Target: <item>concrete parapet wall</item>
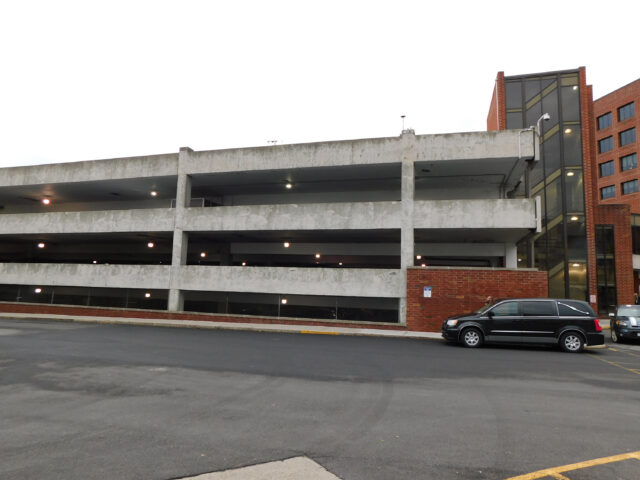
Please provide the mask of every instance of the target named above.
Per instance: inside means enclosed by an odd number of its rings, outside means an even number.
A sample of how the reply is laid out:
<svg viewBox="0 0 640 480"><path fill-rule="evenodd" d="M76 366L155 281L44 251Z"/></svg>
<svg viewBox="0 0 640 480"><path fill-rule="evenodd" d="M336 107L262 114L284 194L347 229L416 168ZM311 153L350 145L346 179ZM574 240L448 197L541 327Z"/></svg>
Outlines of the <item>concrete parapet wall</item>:
<svg viewBox="0 0 640 480"><path fill-rule="evenodd" d="M181 266L179 284L182 290L192 290L265 293L280 293L306 295L352 296L365 297L401 297L404 278L400 270L384 269L348 269L326 268L261 267L217 266Z"/></svg>
<svg viewBox="0 0 640 480"><path fill-rule="evenodd" d="M185 230L194 231L292 230L341 230L364 229L400 229L400 202L362 202L356 203L291 204L287 205L267 205L201 208L186 208L184 219Z"/></svg>
<svg viewBox="0 0 640 480"><path fill-rule="evenodd" d="M535 199L489 199L487 200L447 200L415 201L414 206L414 228L438 229L445 228L453 229L472 228L499 228L536 229L536 216Z"/></svg>
<svg viewBox="0 0 640 480"><path fill-rule="evenodd" d="M163 209L108 210L104 211L62 212L19 214L7 214L2 216L0 224L0 234L52 234L85 233L136 232L148 232L173 231L174 225L174 209L167 208Z"/></svg>
<svg viewBox="0 0 640 480"><path fill-rule="evenodd" d="M98 265L76 264L54 264L32 263L28 264L10 263L0 263L0 276L3 284L65 286L112 288L134 288L169 289L169 276L170 266L150 265Z"/></svg>
<svg viewBox="0 0 640 480"><path fill-rule="evenodd" d="M147 156L53 164L7 168L2 170L0 177L0 186L36 185L73 182L149 177L177 175L178 169L178 154L164 154Z"/></svg>

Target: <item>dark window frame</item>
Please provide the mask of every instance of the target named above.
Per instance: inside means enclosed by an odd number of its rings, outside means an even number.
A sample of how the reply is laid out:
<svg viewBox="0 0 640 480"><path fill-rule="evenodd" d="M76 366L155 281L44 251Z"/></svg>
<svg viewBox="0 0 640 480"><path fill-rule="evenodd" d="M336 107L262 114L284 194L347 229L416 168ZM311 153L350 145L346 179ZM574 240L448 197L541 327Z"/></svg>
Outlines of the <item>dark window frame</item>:
<svg viewBox="0 0 640 480"><path fill-rule="evenodd" d="M605 199L615 198L617 194L615 185L609 185L604 187L600 188L600 196L601 200L607 200ZM613 194L608 196L608 192L613 192ZM606 197L605 193L607 193Z"/></svg>
<svg viewBox="0 0 640 480"><path fill-rule="evenodd" d="M618 116L618 121L621 122L634 117L635 115L635 102L633 101L621 106L617 108Z"/></svg>
<svg viewBox="0 0 640 480"><path fill-rule="evenodd" d="M609 136L603 138L599 140L598 141L598 153L605 153L610 151L613 150L614 146L613 136L609 134ZM603 149L603 145L605 145L609 147L610 148ZM603 142L607 141L607 143L606 144ZM609 142L610 140L610 145L608 144Z"/></svg>
<svg viewBox="0 0 640 480"><path fill-rule="evenodd" d="M622 195L627 195L631 194L636 193L639 191L639 184L637 179L634 179L621 183L621 191ZM626 190L633 185L634 185L634 189L629 191L624 191Z"/></svg>
<svg viewBox="0 0 640 480"><path fill-rule="evenodd" d="M635 153L635 152L630 154L622 156L620 159L620 170L621 172L631 170L638 167L637 158L637 153ZM625 160L630 160L634 161L630 164L632 165L625 166Z"/></svg>
<svg viewBox="0 0 640 480"><path fill-rule="evenodd" d="M631 127L622 131L618 133L619 145L620 147L628 145L636 142L637 137L636 135L636 131L635 127Z"/></svg>

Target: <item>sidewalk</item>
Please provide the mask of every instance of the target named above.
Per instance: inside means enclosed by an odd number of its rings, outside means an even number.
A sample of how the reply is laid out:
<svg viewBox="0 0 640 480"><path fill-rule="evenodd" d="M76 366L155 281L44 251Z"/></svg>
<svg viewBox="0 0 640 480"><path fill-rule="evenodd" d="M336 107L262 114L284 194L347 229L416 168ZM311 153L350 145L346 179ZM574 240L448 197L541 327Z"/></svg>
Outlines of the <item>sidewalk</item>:
<svg viewBox="0 0 640 480"><path fill-rule="evenodd" d="M154 319L147 319L120 317L110 317L23 313L8 313L0 312L0 318L34 320L54 320L72 322L106 324L136 325L141 326L155 326L181 328L191 328L269 332L310 334L365 336L396 337L426 339L442 339L440 332L424 332L389 330L366 328L352 328L320 326L273 324L240 323L207 321Z"/></svg>

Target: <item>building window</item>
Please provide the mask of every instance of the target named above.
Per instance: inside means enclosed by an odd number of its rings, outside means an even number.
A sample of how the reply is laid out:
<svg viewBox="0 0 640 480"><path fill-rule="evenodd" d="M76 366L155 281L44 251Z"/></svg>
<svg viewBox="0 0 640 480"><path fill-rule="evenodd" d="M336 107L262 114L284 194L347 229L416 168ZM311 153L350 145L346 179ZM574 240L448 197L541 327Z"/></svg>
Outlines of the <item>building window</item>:
<svg viewBox="0 0 640 480"><path fill-rule="evenodd" d="M611 112L609 112L597 118L598 131L599 130L600 130L608 127L612 125L612 116Z"/></svg>
<svg viewBox="0 0 640 480"><path fill-rule="evenodd" d="M630 128L619 133L619 145L622 146L627 145L636 141L636 132L635 128Z"/></svg>
<svg viewBox="0 0 640 480"><path fill-rule="evenodd" d="M613 137L609 136L598 141L598 149L599 153L602 153L610 151L613 149Z"/></svg>
<svg viewBox="0 0 640 480"><path fill-rule="evenodd" d="M634 102L631 102L618 108L618 121L623 121L630 118L634 117L635 113L635 107Z"/></svg>
<svg viewBox="0 0 640 480"><path fill-rule="evenodd" d="M636 179L637 180L633 180L626 182L622 183L622 193L623 195L638 192L638 180Z"/></svg>
<svg viewBox="0 0 640 480"><path fill-rule="evenodd" d="M599 165L600 173L600 177L605 177L611 175L615 173L614 162L613 160L606 162Z"/></svg>
<svg viewBox="0 0 640 480"><path fill-rule="evenodd" d="M625 171L636 168L637 166L637 155L638 154L634 153L622 157L620 158L621 166L621 171Z"/></svg>
<svg viewBox="0 0 640 480"><path fill-rule="evenodd" d="M611 185L611 186L604 187L600 189L601 193L601 199L605 199L612 198L616 196L616 189L615 185Z"/></svg>

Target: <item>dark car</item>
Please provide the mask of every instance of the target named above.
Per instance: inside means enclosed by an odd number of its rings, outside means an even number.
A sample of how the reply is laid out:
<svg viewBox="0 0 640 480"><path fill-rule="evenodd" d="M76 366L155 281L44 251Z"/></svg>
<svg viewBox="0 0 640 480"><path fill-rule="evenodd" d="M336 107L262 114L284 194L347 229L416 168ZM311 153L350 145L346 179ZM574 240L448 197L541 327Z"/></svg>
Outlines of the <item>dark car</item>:
<svg viewBox="0 0 640 480"><path fill-rule="evenodd" d="M561 299L530 298L532 299L502 299L475 312L446 318L442 326L442 335L445 340L462 343L466 347L479 347L485 342L520 344L538 344L559 345L563 351L574 353L582 351L585 346L604 345L604 336L595 313L588 303L576 300Z"/></svg>
<svg viewBox="0 0 640 480"><path fill-rule="evenodd" d="M614 313L610 318L610 326L611 340L616 343L620 343L626 340L633 339L640 340L640 305L618 305Z"/></svg>

